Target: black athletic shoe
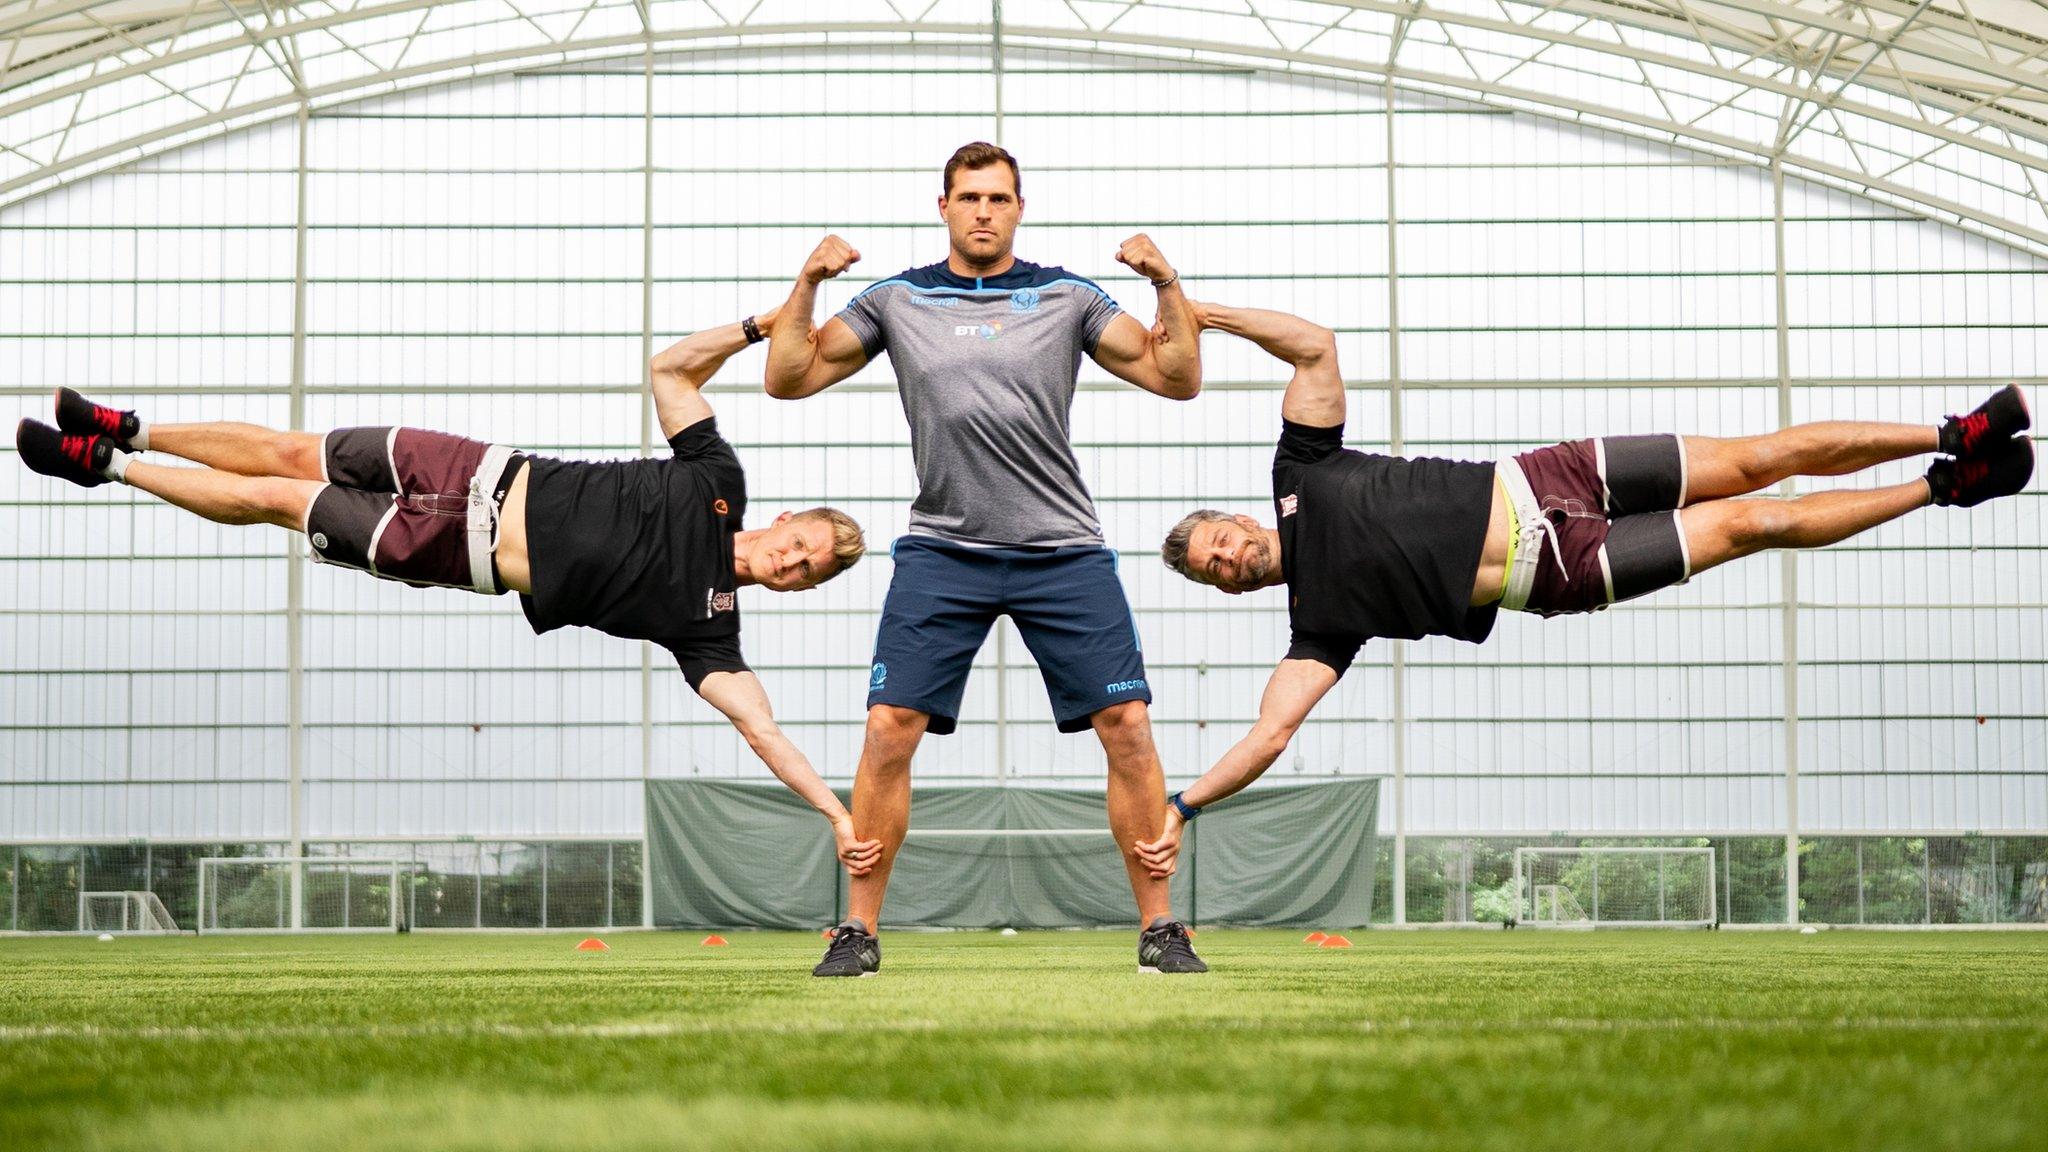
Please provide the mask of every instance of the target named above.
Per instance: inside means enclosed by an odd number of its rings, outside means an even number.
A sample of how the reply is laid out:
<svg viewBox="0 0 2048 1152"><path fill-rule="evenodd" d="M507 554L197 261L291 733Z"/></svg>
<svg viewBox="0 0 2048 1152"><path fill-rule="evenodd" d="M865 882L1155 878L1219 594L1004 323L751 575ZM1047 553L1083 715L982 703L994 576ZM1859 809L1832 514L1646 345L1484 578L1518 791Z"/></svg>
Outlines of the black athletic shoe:
<svg viewBox="0 0 2048 1152"><path fill-rule="evenodd" d="M823 959L813 970L814 977L854 977L871 976L878 972L881 960L879 941L859 920L848 920L837 927Z"/></svg>
<svg viewBox="0 0 2048 1152"><path fill-rule="evenodd" d="M31 419L23 419L17 428L17 446L23 462L35 472L69 481L82 487L96 487L110 482L102 470L111 462L114 445L104 436L64 435L54 428Z"/></svg>
<svg viewBox="0 0 2048 1152"><path fill-rule="evenodd" d="M1953 461L1938 460L1928 469L1927 478L1936 505L1972 507L1992 499L2021 492L2033 475L2034 453L2031 439L2022 436L2009 439L1994 448L1987 448L1977 455Z"/></svg>
<svg viewBox="0 0 2048 1152"><path fill-rule="evenodd" d="M1193 951L1187 928L1180 922L1161 917L1141 933L1138 950L1139 972L1173 974L1208 972L1208 967Z"/></svg>
<svg viewBox="0 0 2048 1152"><path fill-rule="evenodd" d="M2030 427L2030 415L2023 392L2017 385L2009 384L1969 414L1948 417L1940 429L1939 449L1943 454L1958 458L1970 457L1994 448Z"/></svg>
<svg viewBox="0 0 2048 1152"><path fill-rule="evenodd" d="M117 410L91 401L69 388L58 388L56 394L56 416L58 428L66 433L83 436L102 435L110 437L116 446L125 451L132 451L132 439L141 430L141 422L134 412Z"/></svg>

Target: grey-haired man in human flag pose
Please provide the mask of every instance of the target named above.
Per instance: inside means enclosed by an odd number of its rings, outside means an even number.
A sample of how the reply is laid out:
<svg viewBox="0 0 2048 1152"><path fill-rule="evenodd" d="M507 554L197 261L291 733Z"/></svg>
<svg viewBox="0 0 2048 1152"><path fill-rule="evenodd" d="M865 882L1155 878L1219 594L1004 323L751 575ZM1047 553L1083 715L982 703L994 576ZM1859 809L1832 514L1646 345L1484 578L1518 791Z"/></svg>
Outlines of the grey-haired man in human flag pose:
<svg viewBox="0 0 2048 1152"><path fill-rule="evenodd" d="M1276 760L1315 704L1337 683L1367 639L1439 635L1476 643L1487 639L1500 608L1549 616L1585 613L1686 581L1696 574L1763 550L1821 548L1933 504L1966 507L2021 491L2034 473L2030 415L2021 389L2008 385L1972 412L1935 425L1840 421L1807 424L1735 439L1672 434L1602 437L1551 445L1493 462L1395 458L1344 449L1345 396L1332 332L1299 317L1272 311L1193 304L1199 327L1241 336L1294 367L1284 395L1272 477L1276 527L1210 508L1188 514L1161 545L1167 567L1230 595L1285 584L1292 632L1290 647L1265 687L1254 728L1163 810L1161 833L1138 852L1156 876L1172 873L1184 823L1250 784ZM1936 454L1924 478L1882 487L1821 491L1786 500L1740 499L1794 476L1841 476L1894 460Z"/></svg>
<svg viewBox="0 0 2048 1152"><path fill-rule="evenodd" d="M979 142L960 148L945 166L939 209L951 235L948 260L881 279L816 331L809 327L819 283L845 271L860 254L833 235L813 251L771 334L767 391L780 398L806 397L846 378L886 351L892 362L911 429L919 486L908 531L891 550L895 567L876 641L865 740L851 808L860 834L884 845L875 868L850 882L849 909L815 975L861 977L879 969L878 919L889 875L908 824L911 758L923 735L953 732L971 663L997 616L1009 614L1040 665L1061 732L1095 731L1109 758L1108 811L1140 915L1139 967L1149 972L1204 972L1169 904L1167 881L1136 860L1135 844L1154 830L1165 781L1149 727L1150 692L1131 614L1070 441L1069 414L1084 353L1120 378L1168 399L1189 400L1200 388L1196 332L1175 272L1147 236L1127 239L1116 258L1150 280L1158 292L1159 328L1150 333L1089 280L1017 259L1011 249L1024 204L1016 159L998 146Z"/></svg>

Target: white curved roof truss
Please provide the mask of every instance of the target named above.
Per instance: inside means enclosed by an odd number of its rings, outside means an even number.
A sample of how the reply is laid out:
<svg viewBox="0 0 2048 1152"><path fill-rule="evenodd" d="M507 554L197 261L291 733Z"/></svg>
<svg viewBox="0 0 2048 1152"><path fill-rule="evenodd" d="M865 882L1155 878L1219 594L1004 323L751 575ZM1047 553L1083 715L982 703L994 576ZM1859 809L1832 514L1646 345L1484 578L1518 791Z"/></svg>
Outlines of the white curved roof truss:
<svg viewBox="0 0 2048 1152"><path fill-rule="evenodd" d="M1768 165L1966 226L2038 253L2048 253L2048 8L2033 0L1712 0L1554 0L992 0L628 0L323 0L294 4L257 0L0 0L0 204L208 135L394 90L469 76L649 52L716 52L746 46L950 44L993 53L995 45L1100 51L1380 81L1591 124Z"/></svg>

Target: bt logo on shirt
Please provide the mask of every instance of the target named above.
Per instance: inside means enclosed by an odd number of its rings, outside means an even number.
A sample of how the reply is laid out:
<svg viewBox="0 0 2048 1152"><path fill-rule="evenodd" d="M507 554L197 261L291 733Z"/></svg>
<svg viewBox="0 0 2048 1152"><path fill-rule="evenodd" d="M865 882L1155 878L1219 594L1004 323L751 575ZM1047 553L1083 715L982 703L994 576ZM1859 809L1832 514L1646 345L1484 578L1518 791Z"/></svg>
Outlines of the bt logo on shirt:
<svg viewBox="0 0 2048 1152"><path fill-rule="evenodd" d="M952 331L955 336L969 336L978 337L984 340L994 340L1003 332L1003 326L999 323L990 322L978 325L956 325Z"/></svg>

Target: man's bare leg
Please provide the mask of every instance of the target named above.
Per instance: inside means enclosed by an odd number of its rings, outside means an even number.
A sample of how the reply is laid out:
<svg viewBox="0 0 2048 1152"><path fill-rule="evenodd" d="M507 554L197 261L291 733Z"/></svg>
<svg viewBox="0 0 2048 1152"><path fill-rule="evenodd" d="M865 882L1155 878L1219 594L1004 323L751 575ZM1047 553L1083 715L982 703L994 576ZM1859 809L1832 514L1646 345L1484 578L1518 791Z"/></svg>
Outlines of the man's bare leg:
<svg viewBox="0 0 2048 1152"><path fill-rule="evenodd" d="M1823 422L1800 425L1765 435L1735 438L1683 437L1687 475L1687 505L1739 496L1765 490L1792 476L1842 476L1886 462L1937 451L1940 431L1936 426L1864 422Z"/></svg>
<svg viewBox="0 0 2048 1152"><path fill-rule="evenodd" d="M211 468L244 476L263 476L322 481L323 434L281 431L247 423L211 422L190 424L150 424L149 449L176 455Z"/></svg>
<svg viewBox="0 0 2048 1152"><path fill-rule="evenodd" d="M1163 770L1150 729L1148 708L1143 701L1128 701L1096 712L1090 719L1108 757L1107 805L1110 828L1120 849L1139 912L1140 928L1171 914L1168 878L1153 878L1136 854L1136 844L1153 838L1160 823L1166 793Z"/></svg>
<svg viewBox="0 0 2048 1152"><path fill-rule="evenodd" d="M883 851L868 875L849 878L849 917L860 921L871 932L879 931L879 916L894 861L908 830L911 791L910 768L912 757L931 720L927 714L902 707L878 704L869 709L863 750L853 791L851 811L859 838L881 840Z"/></svg>
<svg viewBox="0 0 2048 1152"><path fill-rule="evenodd" d="M309 504L322 486L321 482L274 476L244 476L207 468L170 467L133 460L126 469L125 482L212 521L230 525L273 524L303 533Z"/></svg>
<svg viewBox="0 0 2048 1152"><path fill-rule="evenodd" d="M1879 489L1819 492L1788 500L1762 499L1712 500L1684 508L1679 514L1694 574L1766 549L1807 549L1827 546L1929 505L1933 499L1927 480L1919 479Z"/></svg>

